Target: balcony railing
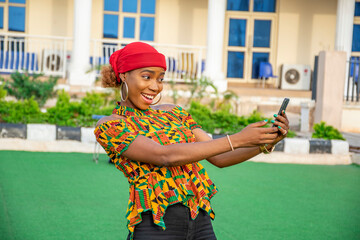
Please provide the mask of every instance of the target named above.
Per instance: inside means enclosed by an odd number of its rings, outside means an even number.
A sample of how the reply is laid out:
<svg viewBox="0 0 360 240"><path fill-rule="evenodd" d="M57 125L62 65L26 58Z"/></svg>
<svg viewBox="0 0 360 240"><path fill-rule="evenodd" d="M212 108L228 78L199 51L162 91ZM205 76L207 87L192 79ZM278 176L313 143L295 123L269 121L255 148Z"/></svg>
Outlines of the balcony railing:
<svg viewBox="0 0 360 240"><path fill-rule="evenodd" d="M67 78L70 66L73 40L68 37L42 36L37 35L19 34L0 33L0 73L4 74L16 71L22 72L26 71L30 73L43 73L47 75L59 76L63 78ZM166 80L183 81L190 78L200 78L205 68L205 47L201 46L178 45L149 43L166 56L167 65ZM91 42L89 64L99 74L99 66L109 63L110 55L115 51L123 47L130 42L120 41L112 41L101 39L93 39Z"/></svg>
<svg viewBox="0 0 360 240"><path fill-rule="evenodd" d="M347 82L345 82L345 101L350 102L355 102L359 103L360 101L360 88L359 90L360 84L360 57L351 57L348 62L349 72Z"/></svg>
<svg viewBox="0 0 360 240"><path fill-rule="evenodd" d="M11 73L15 71L23 72L26 71L30 73L43 73L46 75L56 75L65 78L66 76L70 56L72 47L72 39L65 37L43 36L36 35L18 34L0 33L0 73Z"/></svg>
<svg viewBox="0 0 360 240"><path fill-rule="evenodd" d="M184 81L191 78L199 78L202 76L205 66L205 53L206 55L205 47L201 46L178 45L172 44L167 44L149 43L159 51L166 56L167 66L167 70L165 76L165 80ZM101 39L95 39L91 41L91 53L90 62L94 70L95 69L99 69L98 66L108 64L110 56L113 52L123 47L130 42L120 41L112 41Z"/></svg>

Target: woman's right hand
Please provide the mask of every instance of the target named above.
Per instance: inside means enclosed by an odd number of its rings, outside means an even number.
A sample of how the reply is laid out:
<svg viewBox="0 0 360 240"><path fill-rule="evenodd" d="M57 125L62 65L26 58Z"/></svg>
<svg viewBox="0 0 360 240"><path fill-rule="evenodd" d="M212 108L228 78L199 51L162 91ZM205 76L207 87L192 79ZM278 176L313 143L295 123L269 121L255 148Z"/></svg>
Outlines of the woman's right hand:
<svg viewBox="0 0 360 240"><path fill-rule="evenodd" d="M233 143L235 148L242 147L252 147L259 146L263 144L269 144L273 143L278 136L278 128L276 127L263 128L267 123L266 119L265 121L262 121L250 124L241 131L238 133L231 135L231 140Z"/></svg>

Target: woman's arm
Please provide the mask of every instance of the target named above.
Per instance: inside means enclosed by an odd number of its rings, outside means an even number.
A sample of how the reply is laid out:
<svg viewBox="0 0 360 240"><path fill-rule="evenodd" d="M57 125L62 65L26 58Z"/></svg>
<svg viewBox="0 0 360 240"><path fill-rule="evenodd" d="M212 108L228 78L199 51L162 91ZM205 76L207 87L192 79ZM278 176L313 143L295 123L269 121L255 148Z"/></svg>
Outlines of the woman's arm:
<svg viewBox="0 0 360 240"><path fill-rule="evenodd" d="M239 148L236 149L236 150L220 154L210 157L205 160L207 160L214 165L220 168L231 166L245 161L261 153L260 149L257 145L257 147ZM208 141L212 139L206 132L199 128L193 130L194 135L196 136L196 140L197 142Z"/></svg>
<svg viewBox="0 0 360 240"><path fill-rule="evenodd" d="M183 143L167 145L161 145L150 139L141 135L138 135L129 146L128 149L123 152L122 155L132 160L148 163L161 166L178 166L198 161L231 151L231 148L226 137L213 140L209 139L204 141L192 143ZM264 144L269 144L273 143L277 136L278 129L276 127L266 128L261 127L267 124L264 120L250 125L245 128L240 132L232 135L230 137L234 148L250 147L254 147L258 148L259 145Z"/></svg>
<svg viewBox="0 0 360 240"><path fill-rule="evenodd" d="M260 148L258 147L239 148L234 151L224 153L214 156L207 158L208 161L214 165L220 168L231 166L245 161L261 153ZM289 128L289 122L284 111L282 114L284 116L277 116L274 124L277 126L280 126L280 133L277 137L273 143L269 144L268 148L270 148L280 141L286 137L287 132ZM199 128L193 130L197 142L208 141L212 139L206 132Z"/></svg>

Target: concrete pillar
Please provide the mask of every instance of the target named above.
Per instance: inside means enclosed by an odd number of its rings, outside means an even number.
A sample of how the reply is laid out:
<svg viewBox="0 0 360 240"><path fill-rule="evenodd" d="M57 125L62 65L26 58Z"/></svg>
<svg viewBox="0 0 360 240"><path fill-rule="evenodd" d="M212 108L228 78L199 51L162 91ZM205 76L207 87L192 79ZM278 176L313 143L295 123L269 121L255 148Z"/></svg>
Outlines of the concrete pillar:
<svg viewBox="0 0 360 240"><path fill-rule="evenodd" d="M303 132L307 132L309 131L310 115L310 107L308 102L303 102L301 103L300 126L300 131Z"/></svg>
<svg viewBox="0 0 360 240"><path fill-rule="evenodd" d="M225 23L226 0L208 0L208 15L207 38L207 47L206 64L205 75L211 79L220 92L226 91L227 87L227 82L224 74L222 70L223 60L224 29Z"/></svg>
<svg viewBox="0 0 360 240"><path fill-rule="evenodd" d="M355 7L355 0L338 0L337 7L337 18L336 27L335 50L338 51L345 51L347 55L347 57L350 57L351 53L352 44L353 24L354 15Z"/></svg>
<svg viewBox="0 0 360 240"><path fill-rule="evenodd" d="M355 0L338 0L337 5L337 16L336 29L335 46L335 50L340 51L346 51L346 60L350 59L352 46L353 24L355 7ZM345 84L344 92L347 88L348 69L346 69L346 73L344 79L344 86ZM346 92L343 93L346 95Z"/></svg>
<svg viewBox="0 0 360 240"><path fill-rule="evenodd" d="M73 45L71 59L71 63L69 75L69 84L72 85L89 86L93 84L95 80L95 73L85 73L91 69L89 61L90 57L90 42L91 20L91 16L92 0L74 0L74 22Z"/></svg>
<svg viewBox="0 0 360 240"><path fill-rule="evenodd" d="M342 51L321 51L319 55L318 65L317 86L314 123L319 123L320 121L324 121L328 124L333 126L339 129L341 128L341 123L343 103L343 99L344 85L343 79L345 78L346 68L346 52Z"/></svg>

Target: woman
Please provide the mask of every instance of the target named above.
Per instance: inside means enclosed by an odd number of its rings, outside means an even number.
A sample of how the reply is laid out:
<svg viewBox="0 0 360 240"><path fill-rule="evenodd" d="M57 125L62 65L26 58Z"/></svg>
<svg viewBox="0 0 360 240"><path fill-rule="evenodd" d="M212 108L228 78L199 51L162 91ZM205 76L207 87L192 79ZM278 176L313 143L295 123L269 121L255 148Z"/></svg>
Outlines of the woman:
<svg viewBox="0 0 360 240"><path fill-rule="evenodd" d="M130 196L126 215L129 232L128 239L216 239L211 223L210 218L214 219L214 213L209 201L217 190L199 161L205 159L219 168L230 166L245 161L262 152L267 153L272 151L276 143L286 136L289 125L285 112L280 116L275 115L275 127L263 128L267 121L251 124L238 133L214 140L209 137L184 109L178 106L170 105L153 106L156 98L161 97L166 66L165 57L148 44L137 42L126 45L123 49L113 52L110 58L110 66L102 69L102 79L104 87L120 87L121 97L111 116L105 117L98 122L95 132L97 140L103 147L118 169L122 171L128 179L130 186Z"/></svg>

